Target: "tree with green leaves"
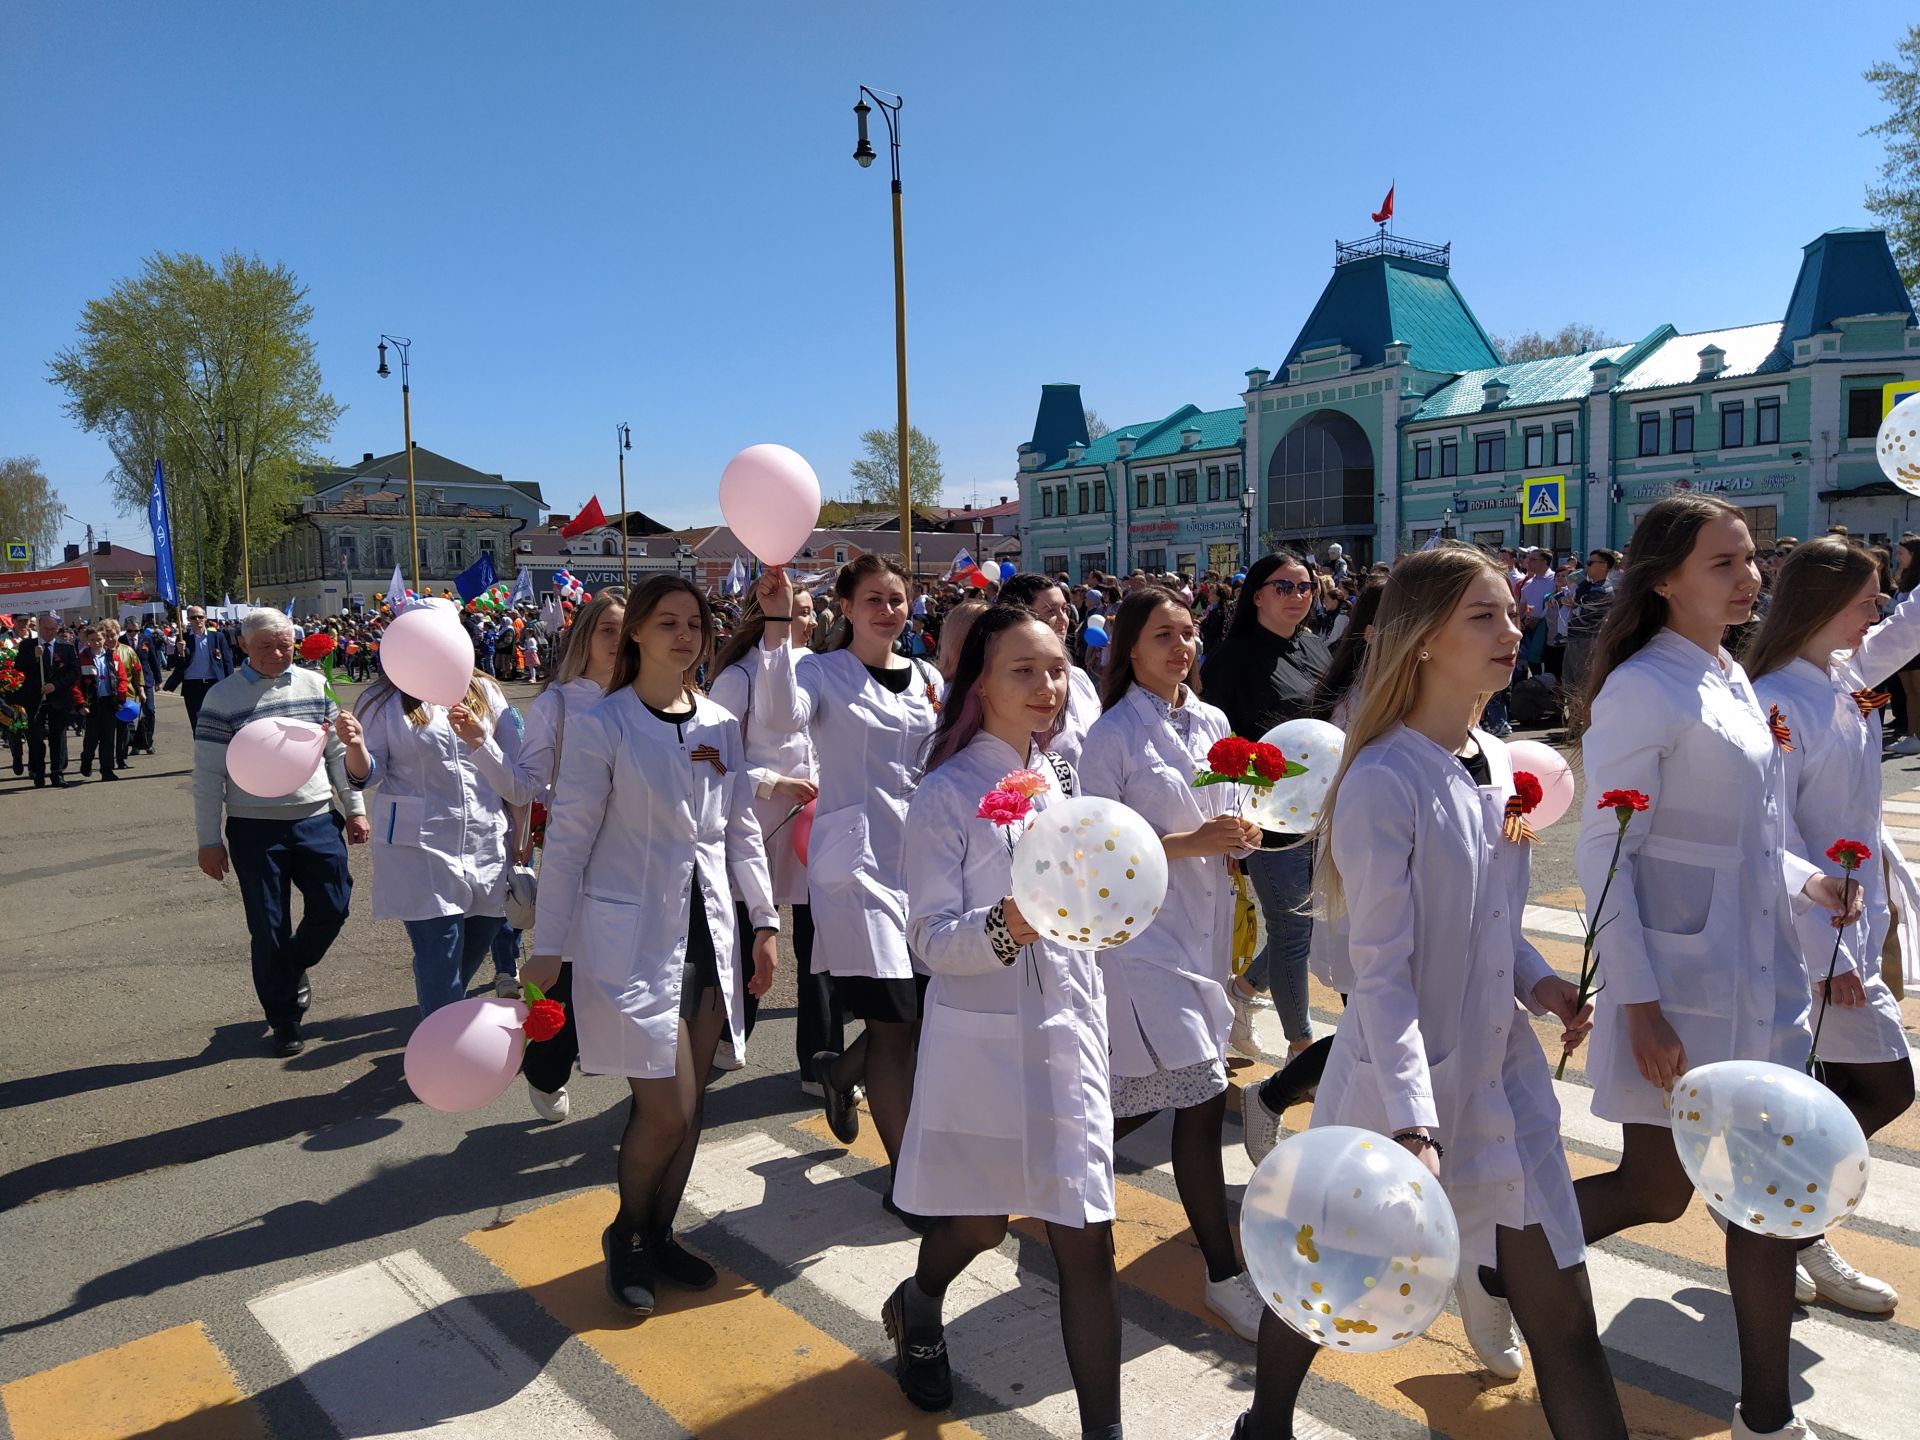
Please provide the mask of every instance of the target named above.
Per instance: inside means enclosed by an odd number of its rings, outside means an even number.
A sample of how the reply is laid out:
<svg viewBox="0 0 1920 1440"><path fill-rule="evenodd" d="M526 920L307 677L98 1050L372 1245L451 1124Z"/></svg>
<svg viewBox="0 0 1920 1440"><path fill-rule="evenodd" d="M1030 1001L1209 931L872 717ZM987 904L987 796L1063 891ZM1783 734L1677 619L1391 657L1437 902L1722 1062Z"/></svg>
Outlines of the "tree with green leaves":
<svg viewBox="0 0 1920 1440"><path fill-rule="evenodd" d="M0 541L27 541L32 547L33 565L39 569L50 565L59 555L59 532L63 506L35 456L0 457Z"/></svg>
<svg viewBox="0 0 1920 1440"><path fill-rule="evenodd" d="M177 557L193 555L196 522L206 561L205 594L228 591L240 583L240 489L244 483L248 547L254 559L264 556L281 537L298 507L301 474L326 463L320 450L344 408L324 389L309 330L312 314L305 288L288 268L234 252L214 263L196 255L155 253L139 271L84 308L77 341L50 363L50 381L68 392L67 411L85 430L104 436L117 464L109 476L115 501L126 512L145 508L156 456L166 463Z"/></svg>
<svg viewBox="0 0 1920 1440"><path fill-rule="evenodd" d="M1920 24L1912 24L1897 47L1899 59L1877 63L1864 72L1864 78L1877 88L1890 113L1864 133L1882 135L1887 151L1881 167L1881 184L1867 186L1866 208L1881 221L1886 230L1902 279L1910 292L1920 290Z"/></svg>
<svg viewBox="0 0 1920 1440"><path fill-rule="evenodd" d="M852 499L865 503L898 505L900 496L898 465L898 427L868 429L860 438L862 454L850 464L850 471L854 484ZM909 426L909 476L912 502L916 505L939 505L944 481L939 445L916 426Z"/></svg>
<svg viewBox="0 0 1920 1440"><path fill-rule="evenodd" d="M1514 363L1537 359L1578 354L1623 343L1597 327L1579 322L1570 322L1551 336L1535 330L1508 337L1492 336L1495 351L1502 357L1502 363Z"/></svg>

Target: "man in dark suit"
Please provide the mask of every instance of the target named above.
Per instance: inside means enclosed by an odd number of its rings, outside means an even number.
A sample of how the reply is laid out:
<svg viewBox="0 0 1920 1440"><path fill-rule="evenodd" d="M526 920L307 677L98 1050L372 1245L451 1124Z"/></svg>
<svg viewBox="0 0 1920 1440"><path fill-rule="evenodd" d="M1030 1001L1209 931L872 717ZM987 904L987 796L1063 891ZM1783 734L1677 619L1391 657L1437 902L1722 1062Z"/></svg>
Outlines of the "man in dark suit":
<svg viewBox="0 0 1920 1440"><path fill-rule="evenodd" d="M230 675L234 669L229 641L219 630L207 628L204 609L195 605L187 611L188 627L177 642L171 671L163 687L167 691L182 689L191 729L196 724L202 701L213 685Z"/></svg>
<svg viewBox="0 0 1920 1440"><path fill-rule="evenodd" d="M74 711L74 691L79 679L79 655L72 642L40 637L38 620L29 618L26 635L18 647L18 665L24 680L20 699L28 711L28 765L35 787L44 787L50 777L55 788L65 788L68 759L68 734Z"/></svg>

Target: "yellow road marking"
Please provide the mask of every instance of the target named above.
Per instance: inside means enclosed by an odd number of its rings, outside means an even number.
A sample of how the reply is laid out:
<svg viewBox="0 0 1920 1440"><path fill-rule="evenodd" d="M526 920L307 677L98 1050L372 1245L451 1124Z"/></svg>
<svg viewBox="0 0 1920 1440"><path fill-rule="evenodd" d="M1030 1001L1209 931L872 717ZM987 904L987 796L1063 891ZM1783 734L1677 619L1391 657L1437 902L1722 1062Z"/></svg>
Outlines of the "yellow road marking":
<svg viewBox="0 0 1920 1440"><path fill-rule="evenodd" d="M261 1440L265 1430L256 1406L241 1392L227 1363L197 1322L169 1329L0 1386L0 1399L16 1440L242 1440Z"/></svg>

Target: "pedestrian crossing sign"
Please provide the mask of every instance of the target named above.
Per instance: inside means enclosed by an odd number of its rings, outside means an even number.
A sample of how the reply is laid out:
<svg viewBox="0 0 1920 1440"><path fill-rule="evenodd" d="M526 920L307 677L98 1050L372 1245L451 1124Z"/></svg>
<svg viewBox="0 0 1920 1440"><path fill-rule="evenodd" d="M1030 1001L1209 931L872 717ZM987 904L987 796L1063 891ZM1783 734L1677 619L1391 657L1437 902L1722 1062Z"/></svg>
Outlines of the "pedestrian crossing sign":
<svg viewBox="0 0 1920 1440"><path fill-rule="evenodd" d="M1524 524L1562 523L1566 521L1565 504L1565 476L1557 475L1525 480Z"/></svg>
<svg viewBox="0 0 1920 1440"><path fill-rule="evenodd" d="M26 565L31 563L31 551L29 543L24 541L7 541L6 546L6 561L10 564L19 564Z"/></svg>
<svg viewBox="0 0 1920 1440"><path fill-rule="evenodd" d="M1920 380L1903 380L1884 384L1882 388L1883 401L1882 412L1882 419L1900 402L1916 394L1920 394Z"/></svg>

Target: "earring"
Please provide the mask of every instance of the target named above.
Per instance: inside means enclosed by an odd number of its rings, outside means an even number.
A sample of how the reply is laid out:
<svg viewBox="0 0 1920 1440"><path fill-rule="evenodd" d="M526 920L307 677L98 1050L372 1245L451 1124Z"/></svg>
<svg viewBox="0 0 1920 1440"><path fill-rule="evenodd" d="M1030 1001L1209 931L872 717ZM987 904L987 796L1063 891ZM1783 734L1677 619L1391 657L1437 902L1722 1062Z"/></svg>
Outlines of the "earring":
<svg viewBox="0 0 1920 1440"><path fill-rule="evenodd" d="M1419 659L1423 662L1428 661L1430 657L1429 653L1426 649L1422 649L1419 655Z"/></svg>

